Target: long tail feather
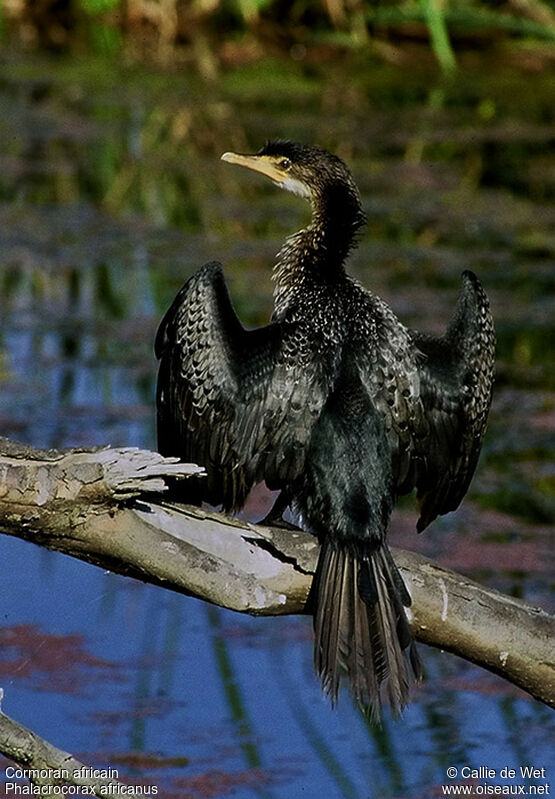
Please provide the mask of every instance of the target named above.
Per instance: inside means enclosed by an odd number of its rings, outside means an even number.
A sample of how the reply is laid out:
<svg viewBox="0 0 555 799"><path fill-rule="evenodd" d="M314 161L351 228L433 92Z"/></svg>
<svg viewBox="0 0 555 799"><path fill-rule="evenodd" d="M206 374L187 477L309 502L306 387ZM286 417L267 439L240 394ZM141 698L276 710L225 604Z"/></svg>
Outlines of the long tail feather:
<svg viewBox="0 0 555 799"><path fill-rule="evenodd" d="M380 717L382 701L387 698L394 715L399 715L409 699L410 672L420 680L421 668L404 609L410 602L410 598L401 576L386 546L382 546L371 552L360 554L330 542L323 543L316 575L315 592L316 607L314 620L315 640L314 663L325 692L330 695L333 704L337 701L341 673L347 673L351 692L356 702L376 720Z"/></svg>

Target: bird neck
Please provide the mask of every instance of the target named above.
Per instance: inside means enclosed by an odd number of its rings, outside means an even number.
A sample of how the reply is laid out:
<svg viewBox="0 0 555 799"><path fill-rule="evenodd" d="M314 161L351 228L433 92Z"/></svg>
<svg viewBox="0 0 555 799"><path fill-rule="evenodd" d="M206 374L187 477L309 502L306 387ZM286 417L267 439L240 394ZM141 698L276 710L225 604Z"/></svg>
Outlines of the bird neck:
<svg viewBox="0 0 555 799"><path fill-rule="evenodd" d="M365 222L365 217L356 187L341 184L321 195L317 195L312 198L312 219L309 226L286 239L278 255L274 270L275 290L275 308L277 314L289 304L292 295L299 291L304 292L317 285L325 284L330 285L341 282L345 275L344 261L355 244L357 231Z"/></svg>

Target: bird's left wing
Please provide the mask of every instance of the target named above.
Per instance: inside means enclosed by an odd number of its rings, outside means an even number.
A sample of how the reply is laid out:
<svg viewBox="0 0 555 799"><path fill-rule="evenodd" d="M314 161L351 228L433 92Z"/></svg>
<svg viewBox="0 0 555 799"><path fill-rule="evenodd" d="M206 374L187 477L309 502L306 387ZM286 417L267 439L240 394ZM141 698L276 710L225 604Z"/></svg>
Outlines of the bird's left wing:
<svg viewBox="0 0 555 799"><path fill-rule="evenodd" d="M418 530L422 530L439 515L456 509L465 495L476 467L485 431L492 393L495 342L493 324L487 298L477 278L469 271L463 273L463 284L453 319L442 337L429 336L408 330L398 323L387 306L377 298L369 297L370 309L367 316L375 325L371 339L377 344L359 352L361 377L383 420L388 436L394 489L397 494L404 494L416 487L420 508Z"/></svg>
<svg viewBox="0 0 555 799"><path fill-rule="evenodd" d="M162 321L156 337L155 350L160 362L157 397L159 452L201 464L208 471L203 496L210 503L234 510L242 506L251 487L264 478L273 487L279 488L299 474L312 425L324 401L310 370L304 370L296 354L291 357L284 346L282 325L276 322L254 330L245 330L235 314L219 263L209 263L202 267L182 288Z"/></svg>
<svg viewBox="0 0 555 799"><path fill-rule="evenodd" d="M456 509L465 495L475 470L484 437L493 390L495 343L494 327L487 297L479 281L472 272L463 272L463 283L453 318L444 335L440 337L428 336L413 332L412 339L421 354L420 369L421 398L427 422L425 435L419 439L418 446L420 461L416 486L420 507L419 531L424 529L436 516Z"/></svg>

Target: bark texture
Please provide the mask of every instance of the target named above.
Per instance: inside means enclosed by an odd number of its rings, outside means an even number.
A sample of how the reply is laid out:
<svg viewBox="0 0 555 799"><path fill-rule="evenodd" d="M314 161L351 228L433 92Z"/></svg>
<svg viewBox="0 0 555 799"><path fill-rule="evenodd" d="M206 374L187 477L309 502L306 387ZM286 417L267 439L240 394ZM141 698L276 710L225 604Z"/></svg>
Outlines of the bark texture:
<svg viewBox="0 0 555 799"><path fill-rule="evenodd" d="M164 499L167 479L203 473L199 467L143 450L102 448L92 450L40 451L0 439L0 531L81 559L110 570L200 598L234 610L261 615L304 613L318 554L318 541L308 533L254 525L197 508L172 504ZM411 626L417 639L456 654L505 677L541 701L555 707L555 618L538 608L479 585L416 554L392 550L413 599Z"/></svg>

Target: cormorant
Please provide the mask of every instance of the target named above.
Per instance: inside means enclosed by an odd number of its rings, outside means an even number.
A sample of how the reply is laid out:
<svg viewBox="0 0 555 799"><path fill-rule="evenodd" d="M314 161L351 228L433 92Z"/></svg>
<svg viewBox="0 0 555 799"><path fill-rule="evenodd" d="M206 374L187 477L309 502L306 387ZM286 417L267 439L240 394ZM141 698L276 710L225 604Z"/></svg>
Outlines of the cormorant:
<svg viewBox="0 0 555 799"><path fill-rule="evenodd" d="M334 704L337 699L340 674L346 670L355 701L374 716L379 716L382 698L387 698L395 715L408 703L410 670L419 678L421 669L405 613L411 599L385 541L389 519L396 498L416 488L420 507L419 532L438 516L456 509L467 490L478 459L491 400L494 357L494 328L487 298L475 274L465 270L454 316L441 338L423 335L403 327L387 304L346 274L345 260L365 219L358 190L344 161L322 149L288 141L270 141L256 155L224 154L221 159L262 173L280 187L308 199L312 208L312 223L286 240L274 267L275 307L268 326L246 330L235 315L219 262L207 263L186 282L165 316L156 336L156 353L160 361L157 399L159 451L205 466L204 499L229 511L242 508L250 489L261 481L282 492L280 510L289 505L298 512L303 527L318 536L321 547L314 585L315 668Z"/></svg>

